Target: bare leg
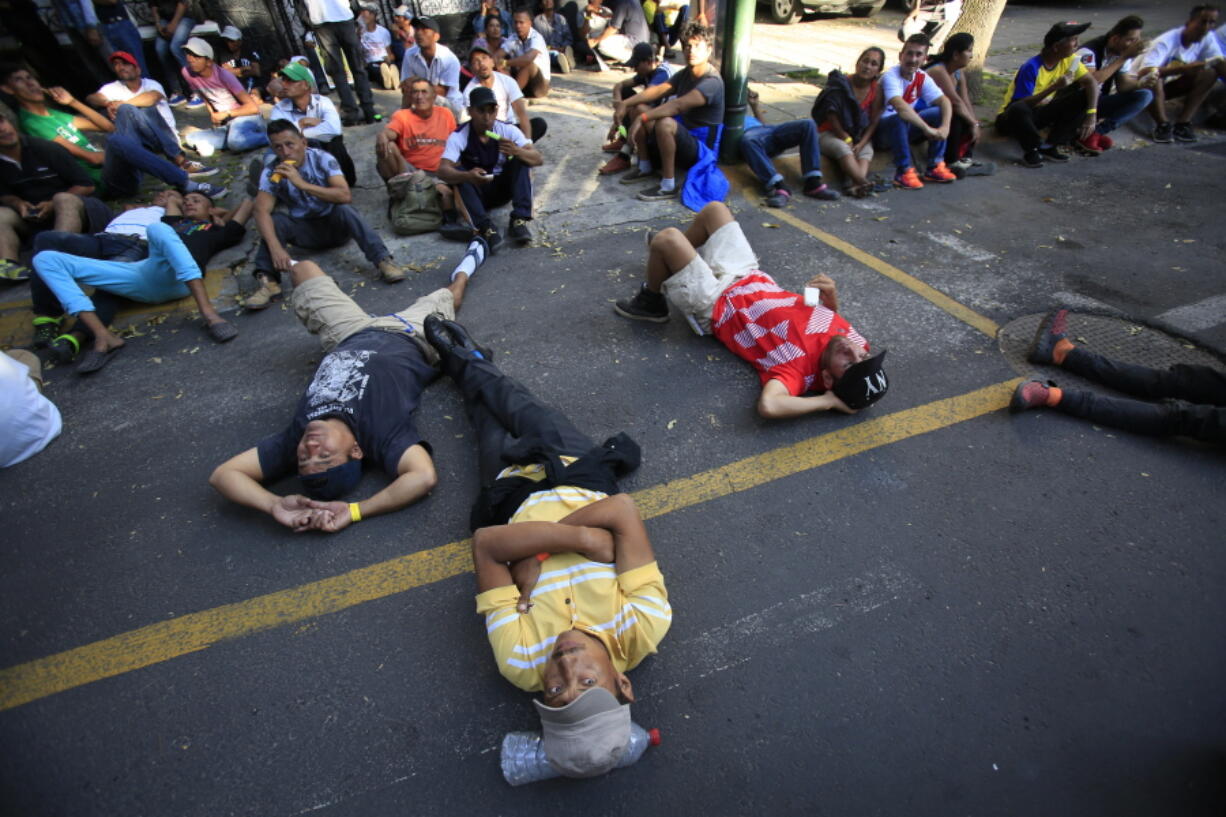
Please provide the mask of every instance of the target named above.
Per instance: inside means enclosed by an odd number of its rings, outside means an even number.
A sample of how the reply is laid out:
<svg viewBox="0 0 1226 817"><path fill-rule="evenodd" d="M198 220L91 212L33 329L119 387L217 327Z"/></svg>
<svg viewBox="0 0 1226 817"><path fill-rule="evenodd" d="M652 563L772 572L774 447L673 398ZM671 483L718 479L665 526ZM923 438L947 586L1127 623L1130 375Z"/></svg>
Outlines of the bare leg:
<svg viewBox="0 0 1226 817"><path fill-rule="evenodd" d="M318 264L312 261L302 261L294 265L291 269L291 280L294 286L297 287L307 280L312 278L321 277L326 274Z"/></svg>
<svg viewBox="0 0 1226 817"><path fill-rule="evenodd" d="M660 293L664 282L696 257L695 245L688 239L687 235L676 228L666 228L652 238L648 256L646 289L655 293Z"/></svg>
<svg viewBox="0 0 1226 817"><path fill-rule="evenodd" d="M454 309L457 313L460 308L469 278L468 274L463 272L458 272L453 278L447 289L452 293Z"/></svg>
<svg viewBox="0 0 1226 817"><path fill-rule="evenodd" d="M635 147L635 151L638 156L640 161L646 160L650 161L650 153L648 149L648 135L654 128L655 124L655 120L648 123L639 123L638 127L634 128L632 136Z"/></svg>
<svg viewBox="0 0 1226 817"><path fill-rule="evenodd" d="M12 261L16 261L19 255L21 239L20 232L25 225L19 214L13 209L6 207L0 207L0 258Z"/></svg>
<svg viewBox="0 0 1226 817"><path fill-rule="evenodd" d="M1213 68L1204 68L1197 73L1194 87L1185 97L1179 122L1189 123L1212 88L1218 77L1218 73Z"/></svg>
<svg viewBox="0 0 1226 817"><path fill-rule="evenodd" d="M219 315L213 306L207 292L203 278L187 281L186 284L203 318L211 325L225 322L223 318Z"/></svg>
<svg viewBox="0 0 1226 817"><path fill-rule="evenodd" d="M407 163L398 149L391 152L390 156L377 155L376 160L376 168L381 178L385 181L407 170Z"/></svg>
<svg viewBox="0 0 1226 817"><path fill-rule="evenodd" d="M125 345L123 339L111 332L101 321L93 311L83 311L77 314L77 320L90 330L93 336L95 349L100 352L105 353Z"/></svg>
<svg viewBox="0 0 1226 817"><path fill-rule="evenodd" d="M1156 124L1165 124L1168 120L1166 109L1166 96L1163 82L1159 81L1153 89L1153 99L1148 109Z"/></svg>
<svg viewBox="0 0 1226 817"><path fill-rule="evenodd" d="M704 206L684 233L685 238L693 248L701 247L714 232L724 225L735 220L729 208L721 202L712 202Z"/></svg>
<svg viewBox="0 0 1226 817"><path fill-rule="evenodd" d="M674 119L669 118L656 121L657 125L654 130L657 148L660 155L661 165L661 177L665 179L675 178L675 167L676 145L675 137L677 124Z"/></svg>
<svg viewBox="0 0 1226 817"><path fill-rule="evenodd" d="M866 171L861 169L862 161L857 159L851 153L843 156L838 160L840 167L845 175L858 187L867 184ZM867 161L862 164L867 166Z"/></svg>
<svg viewBox="0 0 1226 817"><path fill-rule="evenodd" d="M55 230L77 233L83 232L84 216L84 202L80 197L70 193L58 193L53 196L52 201L54 209Z"/></svg>

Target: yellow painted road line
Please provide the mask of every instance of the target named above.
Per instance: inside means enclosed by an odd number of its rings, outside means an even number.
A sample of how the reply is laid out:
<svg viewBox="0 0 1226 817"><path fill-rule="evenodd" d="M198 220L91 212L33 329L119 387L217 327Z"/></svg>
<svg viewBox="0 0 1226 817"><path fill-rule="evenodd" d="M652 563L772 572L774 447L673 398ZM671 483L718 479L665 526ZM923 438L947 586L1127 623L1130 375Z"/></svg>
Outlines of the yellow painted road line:
<svg viewBox="0 0 1226 817"><path fill-rule="evenodd" d="M7 710L60 692L209 648L218 642L292 624L450 578L471 570L470 541L464 540L396 558L308 584L168 620L0 671L0 710ZM1013 379L964 394L867 421L638 492L634 496L643 517L649 519L724 497L873 449L988 414L1006 406L1018 381Z"/></svg>
<svg viewBox="0 0 1226 817"><path fill-rule="evenodd" d="M916 293L949 314L992 338L996 337L999 327L995 322L960 303L942 292L877 257L834 235L818 228L784 210L771 208L762 212L789 224ZM745 194L750 185L743 179L737 178L737 187L743 198L749 199Z"/></svg>

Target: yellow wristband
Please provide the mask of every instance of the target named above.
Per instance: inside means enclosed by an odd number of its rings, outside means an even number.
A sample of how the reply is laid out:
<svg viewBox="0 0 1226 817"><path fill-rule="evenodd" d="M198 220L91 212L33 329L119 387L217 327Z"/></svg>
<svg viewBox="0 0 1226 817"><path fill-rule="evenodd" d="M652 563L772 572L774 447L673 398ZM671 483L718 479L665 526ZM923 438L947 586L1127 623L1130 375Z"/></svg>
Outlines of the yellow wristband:
<svg viewBox="0 0 1226 817"><path fill-rule="evenodd" d="M1098 109L1094 108L1090 108L1092 109L1088 109L1084 112L1088 115L1089 114L1096 114Z"/></svg>
<svg viewBox="0 0 1226 817"><path fill-rule="evenodd" d="M850 135L844 137L843 141L850 145L854 143L853 139Z"/></svg>
<svg viewBox="0 0 1226 817"><path fill-rule="evenodd" d="M362 521L359 503L355 502L349 504L349 509L351 518L351 522L358 522Z"/></svg>

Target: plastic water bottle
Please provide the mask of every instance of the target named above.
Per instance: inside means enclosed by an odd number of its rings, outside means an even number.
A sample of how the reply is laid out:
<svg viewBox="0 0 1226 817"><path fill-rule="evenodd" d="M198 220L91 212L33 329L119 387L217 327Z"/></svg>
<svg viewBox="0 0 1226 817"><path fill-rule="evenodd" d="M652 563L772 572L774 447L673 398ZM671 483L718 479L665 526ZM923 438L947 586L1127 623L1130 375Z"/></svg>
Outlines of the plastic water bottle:
<svg viewBox="0 0 1226 817"><path fill-rule="evenodd" d="M546 759L541 732L517 731L505 734L501 747L500 762L504 777L510 785L517 786L561 776ZM631 765L637 761L650 745L660 745L660 733L658 729L646 730L632 722L629 742L616 767L621 768Z"/></svg>

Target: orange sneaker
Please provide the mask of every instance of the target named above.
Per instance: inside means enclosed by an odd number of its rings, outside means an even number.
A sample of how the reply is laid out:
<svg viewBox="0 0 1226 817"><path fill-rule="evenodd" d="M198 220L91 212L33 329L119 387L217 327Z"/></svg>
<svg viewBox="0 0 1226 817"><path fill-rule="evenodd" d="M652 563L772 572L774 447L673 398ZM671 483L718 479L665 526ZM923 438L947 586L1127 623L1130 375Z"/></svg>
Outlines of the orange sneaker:
<svg viewBox="0 0 1226 817"><path fill-rule="evenodd" d="M894 179L894 186L905 189L921 189L924 185L920 180L918 175L914 167L908 167L902 172L896 175Z"/></svg>
<svg viewBox="0 0 1226 817"><path fill-rule="evenodd" d="M923 177L925 181L937 183L949 183L955 181L958 177L945 165L947 164L943 161L927 170Z"/></svg>

